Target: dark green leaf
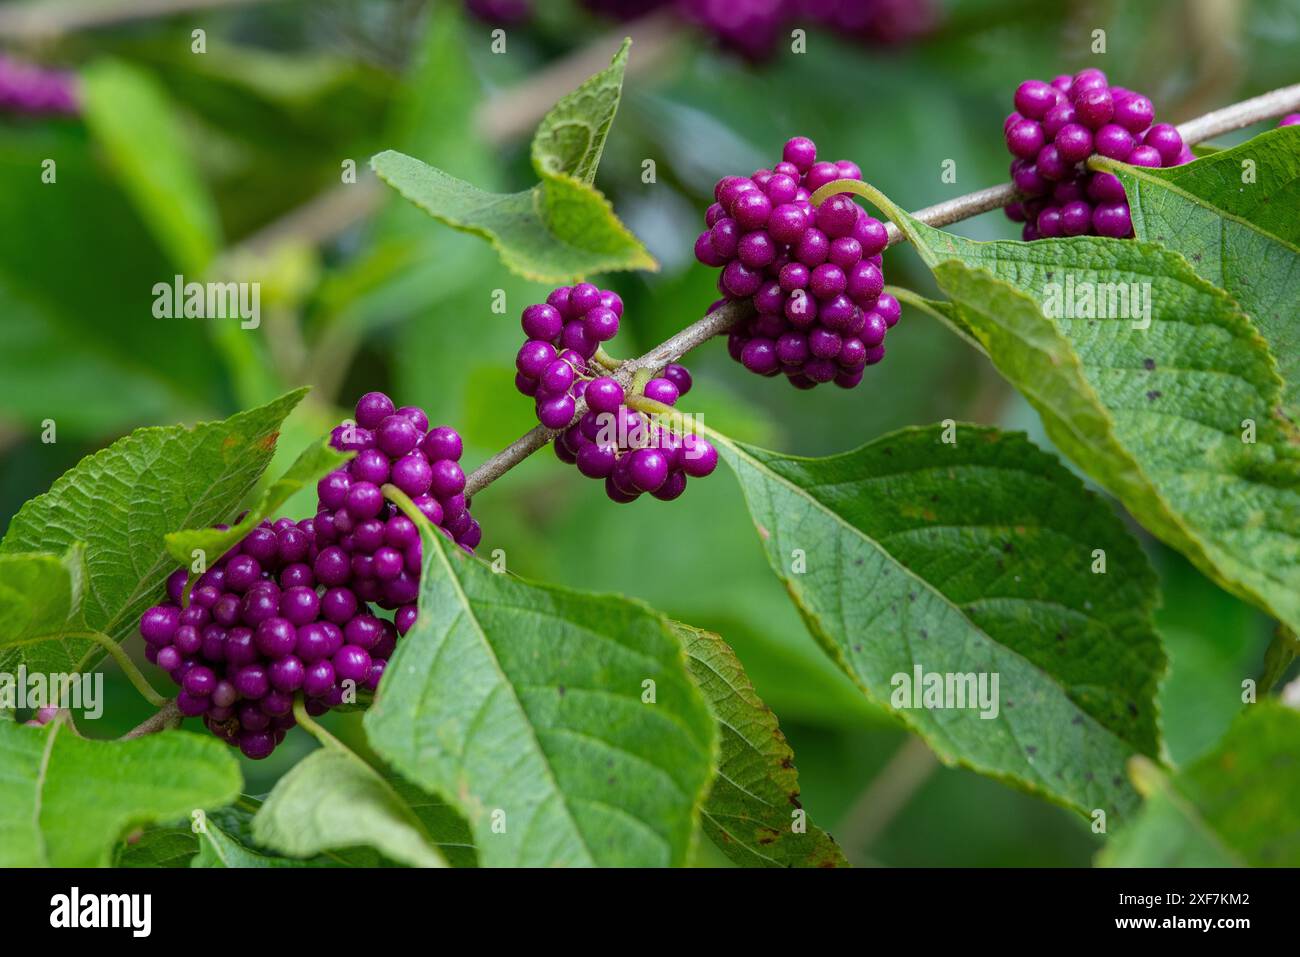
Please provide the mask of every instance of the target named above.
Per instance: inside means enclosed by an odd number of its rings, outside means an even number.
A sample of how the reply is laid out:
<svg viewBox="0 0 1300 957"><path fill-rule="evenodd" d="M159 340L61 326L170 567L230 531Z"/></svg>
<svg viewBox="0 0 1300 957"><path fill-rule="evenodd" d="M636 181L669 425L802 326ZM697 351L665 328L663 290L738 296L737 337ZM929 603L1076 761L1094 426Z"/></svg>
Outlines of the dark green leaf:
<svg viewBox="0 0 1300 957"><path fill-rule="evenodd" d="M1300 215L1300 127L1287 127L1263 133L1247 142L1186 165L1164 169L1146 169L1099 159L1095 165L1120 177L1128 194L1136 236L1181 252L1198 275L1233 295L1268 341L1286 384L1285 401L1292 420L1300 420Z"/></svg>
<svg viewBox="0 0 1300 957"><path fill-rule="evenodd" d="M1300 627L1300 433L1281 413L1281 383L1266 343L1226 293L1197 276L1180 255L1145 242L1082 237L1065 240L978 243L924 226L879 196L886 211L912 239L953 304L928 307L976 337L995 365L1035 405L1055 445L1122 502L1147 529L1181 552L1216 583L1295 628ZM1066 300L1066 289L1084 284L1108 298L1107 287L1135 283L1151 309L1148 329L1143 318L1047 318L1042 303Z"/></svg>
<svg viewBox="0 0 1300 957"><path fill-rule="evenodd" d="M197 838L188 827L149 827L135 833L119 844L113 861L114 867L153 868L170 868L189 867L199 850Z"/></svg>
<svg viewBox="0 0 1300 957"><path fill-rule="evenodd" d="M1123 776L1124 761L1133 753L1160 755L1155 691L1166 660L1149 618L1156 599L1155 577L1141 551L1110 509L1055 460L1017 434L968 426L902 430L846 454L820 459L789 457L722 439L722 453L736 472L771 565L816 636L839 665L879 704L889 703L941 758L1002 779L1086 813L1098 808L1123 815L1137 800ZM945 710L919 706L904 696L919 668L923 675L969 675L986 680L983 706L954 699Z"/></svg>

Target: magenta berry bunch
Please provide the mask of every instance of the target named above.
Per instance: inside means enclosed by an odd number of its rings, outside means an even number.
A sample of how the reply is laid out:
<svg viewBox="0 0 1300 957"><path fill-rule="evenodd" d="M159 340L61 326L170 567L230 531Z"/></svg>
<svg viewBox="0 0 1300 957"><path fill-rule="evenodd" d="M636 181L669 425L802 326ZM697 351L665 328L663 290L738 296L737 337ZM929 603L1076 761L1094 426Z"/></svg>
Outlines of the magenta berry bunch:
<svg viewBox="0 0 1300 957"><path fill-rule="evenodd" d="M347 585L362 599L386 609L413 609L418 593L422 555L417 526L383 495L382 486L391 484L406 494L425 516L455 542L471 553L481 539L481 526L471 515L465 492L465 476L459 462L463 449L462 439L453 428L442 426L430 429L426 413L416 406L396 407L392 399L381 392L368 392L358 400L354 419L334 428L330 441L335 448L356 453L346 466L324 476L317 484L318 510L314 524L318 576L326 585Z"/></svg>
<svg viewBox="0 0 1300 957"><path fill-rule="evenodd" d="M769 59L796 9L795 0L677 0L677 9L682 16L713 36L720 46L734 51L752 63Z"/></svg>
<svg viewBox="0 0 1300 957"><path fill-rule="evenodd" d="M148 660L166 671L180 690L175 702L183 715L202 718L207 729L254 760L267 757L296 722L292 710L294 695L303 694L308 712L318 715L344 702L347 689L376 689L398 640L398 625L376 616L352 588L337 581L329 560L315 544L315 520L262 522L197 579L186 604L182 599L188 573L180 568L166 580L167 600L143 613L139 627ZM414 620L408 614L403 630Z"/></svg>
<svg viewBox="0 0 1300 957"><path fill-rule="evenodd" d="M516 387L522 394L534 398L537 418L547 428L563 428L571 422L588 380L588 364L601 344L617 336L624 306L616 292L599 289L590 282L553 289L545 302L527 306L522 313L521 324L527 339L516 356Z"/></svg>
<svg viewBox="0 0 1300 957"><path fill-rule="evenodd" d="M630 503L645 494L668 502L683 494L689 478L705 478L717 468L717 450L697 433L672 428L627 405L625 389L612 377L599 377L586 384L585 395L589 410L556 439L556 456L566 463L574 464L584 476L604 481L608 498L619 503ZM670 407L691 388L691 377L685 368L671 363L643 385L643 396Z"/></svg>
<svg viewBox="0 0 1300 957"><path fill-rule="evenodd" d="M1004 139L1012 155L1011 174L1014 185L1029 198L1007 206L1007 217L1022 223L1024 240L1082 235L1126 238L1133 235L1130 212L1123 186L1117 177L1105 172L1090 172L1084 164L1094 153L1136 166L1167 167L1191 161L1194 157L1174 126L1154 123L1155 109L1148 97L1120 87L1110 87L1103 72L1090 67L1072 76L1059 75L1050 83L1027 79L1015 90L1014 111L1004 120Z"/></svg>
<svg viewBox="0 0 1300 957"><path fill-rule="evenodd" d="M883 359L885 333L899 320L898 300L885 292L881 255L889 240L884 225L864 211L848 194L833 195L814 208L809 198L819 187L839 179L862 179L859 167L850 161L818 161L814 142L797 136L785 144L782 161L749 177L729 176L719 181L705 219L707 229L696 239L695 254L701 263L721 269L718 286L726 300L751 302L756 314L728 337L730 356L751 371L764 376L785 375L794 386L805 390L830 381L850 389L862 380L865 368Z"/></svg>
<svg viewBox="0 0 1300 957"><path fill-rule="evenodd" d="M582 0L582 6L594 14L621 21L634 20L672 3L672 0Z"/></svg>
<svg viewBox="0 0 1300 957"><path fill-rule="evenodd" d="M75 75L69 72L52 70L20 62L0 54L0 112L10 112L32 116L63 115L74 115L80 111Z"/></svg>
<svg viewBox="0 0 1300 957"><path fill-rule="evenodd" d="M939 12L931 0L800 0L800 7L803 14L839 36L881 45L894 45L907 42L931 31L939 20Z"/></svg>
<svg viewBox="0 0 1300 957"><path fill-rule="evenodd" d="M486 23L496 25L513 25L522 24L532 19L534 12L533 0L466 0L466 9L475 18Z"/></svg>

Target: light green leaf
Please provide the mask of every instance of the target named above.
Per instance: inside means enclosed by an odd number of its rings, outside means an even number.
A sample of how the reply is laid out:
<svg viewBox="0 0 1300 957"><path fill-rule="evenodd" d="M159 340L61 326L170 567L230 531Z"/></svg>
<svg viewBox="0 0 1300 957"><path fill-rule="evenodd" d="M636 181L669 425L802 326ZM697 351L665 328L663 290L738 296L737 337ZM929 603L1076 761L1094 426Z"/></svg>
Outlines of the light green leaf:
<svg viewBox="0 0 1300 957"><path fill-rule="evenodd" d="M547 114L535 132L531 146L531 157L535 171L545 181L549 177L562 177L587 185L593 184L607 137L621 99L623 78L632 41L626 38L608 68L590 77L578 88L561 99Z"/></svg>
<svg viewBox="0 0 1300 957"><path fill-rule="evenodd" d="M119 844L115 862L118 867L151 867L155 866L221 868L248 867L267 868L374 867L387 866L387 862L370 848L326 852L305 860L283 857L257 844L252 835L253 821L262 806L261 800L242 794L232 805L207 812L203 816L174 825L148 828L136 840Z"/></svg>
<svg viewBox="0 0 1300 957"><path fill-rule="evenodd" d="M1147 802L1132 823L1117 833L1097 859L1101 865L1123 867L1259 866L1300 867L1300 759L1295 746L1300 737L1300 713L1270 699L1248 706L1214 750L1181 771L1167 775L1153 767L1135 762L1134 777Z"/></svg>
<svg viewBox="0 0 1300 957"><path fill-rule="evenodd" d="M734 652L718 635L674 622L673 627L686 648L690 670L713 712L719 728L720 750L716 774L702 813L705 833L733 862L747 867L847 867L843 854L829 835L809 822L801 833L793 829L795 810L800 809L798 775L793 763L794 756L771 710L759 698Z"/></svg>
<svg viewBox="0 0 1300 957"><path fill-rule="evenodd" d="M108 865L119 837L131 827L186 818L196 809L223 805L237 797L241 782L238 766L226 746L212 737L172 731L128 741L99 741L80 738L62 720L37 728L0 722L0 867L91 867Z"/></svg>
<svg viewBox="0 0 1300 957"><path fill-rule="evenodd" d="M973 334L997 368L1038 410L1052 442L1122 503L1149 531L1183 553L1210 579L1294 628L1300 627L1300 432L1281 415L1281 383L1265 342L1228 296L1196 275L1180 255L1146 242L1083 237L1064 240L977 243L924 226L880 197L888 214L909 235L953 303L942 307L912 299ZM1042 305L1064 299L1069 284L1106 292L1117 284L1136 284L1151 307L1149 328L1143 318L1047 318Z"/></svg>
<svg viewBox="0 0 1300 957"><path fill-rule="evenodd" d="M154 79L134 66L118 61L98 61L81 72L85 122L106 151L124 187L176 266L198 278L222 243L217 209L195 166L165 90Z"/></svg>
<svg viewBox="0 0 1300 957"><path fill-rule="evenodd" d="M306 392L298 389L266 405L215 423L140 429L87 458L56 481L48 492L26 503L12 521L0 548L0 555L37 551L63 553L77 541L85 544L85 576L82 615L86 626L120 641L134 630L143 611L157 598L165 578L175 567L165 548L164 535L176 529L213 524L229 519L257 482L273 453L281 423ZM23 657L30 666L46 670L86 670L104 654L101 646L82 639L69 639L56 646L49 643L25 647ZM14 662L13 654L0 650L0 670Z"/></svg>
<svg viewBox="0 0 1300 957"><path fill-rule="evenodd" d="M1092 164L1119 177L1126 188L1136 236L1181 252L1198 275L1231 294L1250 316L1270 346L1286 384L1285 401L1291 419L1300 421L1300 215L1300 127L1286 127L1261 134L1245 143L1186 165L1161 170L1134 167L1099 158Z"/></svg>
<svg viewBox="0 0 1300 957"><path fill-rule="evenodd" d="M224 531L209 527L193 528L168 533L165 537L166 548L172 557L184 566L192 562L195 551L202 551L209 562L215 561L241 540L264 519L269 517L296 493L313 484L324 475L346 463L353 455L338 452L325 440L308 446L281 477L265 489L256 505L249 509L243 520Z"/></svg>
<svg viewBox="0 0 1300 957"><path fill-rule="evenodd" d="M688 674L682 647L664 619L642 605L623 599L531 584L500 573L450 547L415 510L407 513L420 524L424 559L417 622L400 642L364 724L375 751L407 780L446 799L468 820L484 866L615 865L684 865L713 764L716 734L709 710Z"/></svg>
<svg viewBox="0 0 1300 957"><path fill-rule="evenodd" d="M74 659L63 640L63 635L75 621L81 602L84 571L84 555L80 545L73 545L63 557L39 553L17 553L0 555L0 649L13 649L50 642L59 645L70 664Z"/></svg>
<svg viewBox="0 0 1300 957"><path fill-rule="evenodd" d="M529 190L511 194L489 193L403 153L387 150L371 158L374 172L411 202L450 227L488 239L508 268L530 279L556 282L606 271L658 268L654 258L616 217L607 199L591 185L619 99L629 40L607 68L564 99L545 117L534 139L532 157L540 182Z"/></svg>
<svg viewBox="0 0 1300 957"><path fill-rule="evenodd" d="M257 842L291 857L305 858L330 850L368 845L393 860L419 867L444 867L448 865L423 823L390 782L354 754L327 746L314 752L300 762L277 783L253 821L253 833Z"/></svg>
<svg viewBox="0 0 1300 957"><path fill-rule="evenodd" d="M1149 618L1156 599L1155 577L1139 547L1106 504L1054 459L1017 434L961 425L950 433L939 427L901 430L852 452L821 459L794 458L719 438L722 454L735 470L769 559L816 638L874 702L891 707L944 760L999 778L1086 814L1099 807L1122 817L1137 801L1123 776L1124 763L1134 752L1159 757L1160 740L1155 691L1166 660ZM919 707L909 694L917 668L924 674L985 676L984 702L954 700L945 708ZM1105 573L1096 573L1098 550L1104 554Z"/></svg>

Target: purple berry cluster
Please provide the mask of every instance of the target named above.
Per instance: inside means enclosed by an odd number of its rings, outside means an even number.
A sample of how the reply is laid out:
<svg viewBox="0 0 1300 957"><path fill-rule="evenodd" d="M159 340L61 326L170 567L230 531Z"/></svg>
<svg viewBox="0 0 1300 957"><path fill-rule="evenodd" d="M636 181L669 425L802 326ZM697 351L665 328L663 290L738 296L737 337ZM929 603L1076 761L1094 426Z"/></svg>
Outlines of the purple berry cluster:
<svg viewBox="0 0 1300 957"><path fill-rule="evenodd" d="M786 142L781 163L747 177L726 176L715 186L715 202L706 210L706 229L695 242L695 255L701 263L721 269L718 285L725 300L751 302L757 314L728 337L730 356L751 371L764 376L785 375L796 388L807 389L832 381L846 389L859 384L867 367L883 359L885 333L900 319L899 303L883 290L882 254L888 239L885 227L845 194L831 196L814 209L809 198L819 187L839 179L862 179L859 167L850 161L817 161L815 144L803 136Z"/></svg>
<svg viewBox="0 0 1300 957"><path fill-rule="evenodd" d="M529 305L522 313L521 324L528 339L516 355L516 387L522 394L534 398L537 417L544 426L555 429L566 427L574 418L576 403L588 381L588 364L601 344L616 336L623 311L622 299L615 293L583 282L554 289L543 303Z"/></svg>
<svg viewBox="0 0 1300 957"><path fill-rule="evenodd" d="M696 433L676 431L625 404L625 390L614 378L602 377L587 382L584 392L589 411L555 440L555 452L562 461L575 465L586 477L604 480L606 493L616 503L630 503L645 493L668 502L683 494L689 478L705 478L717 468L717 449ZM692 387L688 370L672 363L663 369L661 375L644 383L643 397L671 406Z"/></svg>
<svg viewBox="0 0 1300 957"><path fill-rule="evenodd" d="M685 19L711 34L719 45L734 51L751 62L758 62L770 58L796 9L796 4L790 0L677 0L678 13Z"/></svg>
<svg viewBox="0 0 1300 957"><path fill-rule="evenodd" d="M268 757L296 721L292 712L294 694L303 693L309 713L320 714L344 700L346 681L354 688L376 689L399 635L395 623L376 617L352 589L343 584L328 584L339 578L315 544L314 521L264 521L197 579L186 606L181 603L188 574L180 568L167 579L167 601L144 612L139 628L146 645L146 658L167 672L178 687L177 706L184 716L200 717L211 732L255 760Z"/></svg>
<svg viewBox="0 0 1300 957"><path fill-rule="evenodd" d="M811 23L828 29L838 36L866 43L892 45L910 40L930 30L938 20L931 0L677 0L677 9L682 16L712 34L719 44L754 62L768 59L792 27Z"/></svg>
<svg viewBox="0 0 1300 957"><path fill-rule="evenodd" d="M471 552L482 536L479 524L470 516L461 467L462 439L451 427L429 428L427 415L417 407L398 408L385 394L371 391L358 400L354 418L331 431L332 446L356 453L346 466L323 477L317 485L318 509L313 519L263 521L197 579L186 605L182 600L188 572L178 569L167 580L167 601L146 611L139 622L148 660L167 671L180 690L176 702L183 715L200 717L213 733L255 759L266 758L294 724L293 695L302 693L309 714L320 714L344 701L346 686L375 690L398 640L415 623L422 555L418 527L385 498L380 487L389 482L407 494L424 515L460 546ZM395 612L391 621L374 613L372 605Z"/></svg>
<svg viewBox="0 0 1300 957"><path fill-rule="evenodd" d="M354 421L342 423L331 432L331 443L337 450L357 453L348 464L318 481L318 511L314 522L315 543L328 565L323 584L349 584L364 601L371 601L393 610L413 603L417 594L421 555L416 527L383 495L382 486L389 482L410 497L418 509L451 539L471 553L482 537L480 524L470 515L463 470L458 463L463 450L462 439L453 428L442 426L431 429L425 411L415 406L398 407L382 392L369 392L357 401Z"/></svg>
<svg viewBox="0 0 1300 957"><path fill-rule="evenodd" d="M80 111L75 76L69 72L49 70L38 66L19 62L0 54L0 112L11 112L34 116L59 115L74 115Z"/></svg>
<svg viewBox="0 0 1300 957"><path fill-rule="evenodd" d="M1139 167L1168 167L1191 161L1194 157L1174 126L1165 123L1153 124L1155 109L1148 97L1120 87L1110 87L1103 72L1090 67L1072 76L1059 75L1049 83L1031 79L1020 84L1014 95L1015 110L1004 120L1005 141L1012 155L1011 174L1014 185L1029 198L1006 207L1008 217L1023 224L1024 240L1089 234L1123 239L1133 235L1129 206L1121 181L1109 173L1088 171L1085 163L1094 153Z"/></svg>
<svg viewBox="0 0 1300 957"><path fill-rule="evenodd" d="M466 0L466 9L473 17L483 22L495 25L511 25L524 23L532 18L534 12L532 0Z"/></svg>
<svg viewBox="0 0 1300 957"><path fill-rule="evenodd" d="M874 44L889 45L901 44L929 32L937 24L939 17L932 0L800 0L800 13L840 36Z"/></svg>
<svg viewBox="0 0 1300 957"><path fill-rule="evenodd" d="M637 19L670 4L673 0L582 0L582 6L594 14L621 21Z"/></svg>

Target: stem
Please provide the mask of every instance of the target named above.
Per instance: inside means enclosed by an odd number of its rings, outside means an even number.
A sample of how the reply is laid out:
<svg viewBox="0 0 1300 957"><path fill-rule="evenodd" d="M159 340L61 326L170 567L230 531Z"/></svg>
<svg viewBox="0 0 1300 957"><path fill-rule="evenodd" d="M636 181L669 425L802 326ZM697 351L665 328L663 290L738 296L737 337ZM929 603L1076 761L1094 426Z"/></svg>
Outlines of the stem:
<svg viewBox="0 0 1300 957"><path fill-rule="evenodd" d="M1300 109L1300 84L1279 89L1216 111L1183 124L1178 129L1185 142L1191 145L1216 135ZM640 357L624 361L614 376L626 387L637 370L644 368L658 368L676 360L713 337L727 332L749 313L750 306L740 303L728 303L694 323ZM983 189L921 209L912 214L915 219L930 226L941 227L1004 206L1020 197L1019 192L1009 183ZM537 426L484 462L467 477L466 495L471 496L484 489L562 432ZM888 222L886 226L891 246L903 240L903 235L894 223ZM579 400L574 422L586 411L585 401Z"/></svg>
<svg viewBox="0 0 1300 957"><path fill-rule="evenodd" d="M139 693L155 707L163 707L169 700L156 692L120 644L100 632L94 631L68 633L68 637L77 637L91 640L103 647L114 660Z"/></svg>
<svg viewBox="0 0 1300 957"><path fill-rule="evenodd" d="M1229 132L1300 109L1300 83L1274 90L1250 99L1225 107L1179 125L1177 129L1185 142L1190 146L1224 133Z"/></svg>
<svg viewBox="0 0 1300 957"><path fill-rule="evenodd" d="M121 740L130 740L179 726L183 717L180 712L175 700L169 700L162 705L159 711L126 734L122 736Z"/></svg>
<svg viewBox="0 0 1300 957"><path fill-rule="evenodd" d="M623 363L624 360L620 360L607 353L603 346L599 346L592 358L595 363L608 370L613 371L617 371Z"/></svg>
<svg viewBox="0 0 1300 957"><path fill-rule="evenodd" d="M293 713L298 724L306 730L325 747L334 749L356 757L355 754L307 713L303 696L299 694L294 696Z"/></svg>
<svg viewBox="0 0 1300 957"><path fill-rule="evenodd" d="M909 802L919 789L939 767L939 762L920 738L910 735L864 790L847 813L837 832L840 843L846 853L860 858Z"/></svg>

